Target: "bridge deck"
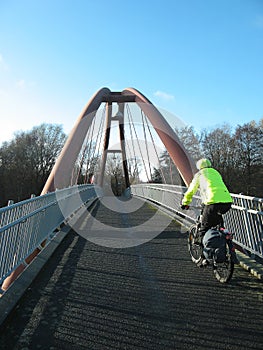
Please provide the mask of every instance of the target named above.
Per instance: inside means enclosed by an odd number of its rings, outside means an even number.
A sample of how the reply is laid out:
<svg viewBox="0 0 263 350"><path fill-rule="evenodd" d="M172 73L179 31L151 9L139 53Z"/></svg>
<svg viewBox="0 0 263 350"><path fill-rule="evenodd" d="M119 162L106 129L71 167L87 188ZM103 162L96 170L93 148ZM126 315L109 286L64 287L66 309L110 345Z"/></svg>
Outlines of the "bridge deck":
<svg viewBox="0 0 263 350"><path fill-rule="evenodd" d="M16 309L9 317L1 330L0 349L7 349L137 349L214 349L246 350L263 348L263 309L262 305L263 287L261 282L239 267L235 271L230 285L221 285L214 278L210 269L199 269L190 260L186 245L186 235L182 233L180 225L174 221L155 238L143 244L126 248L112 248L96 244L71 230L22 299ZM133 213L117 213L106 208L102 203L98 203L91 213L99 220L116 227L127 228L140 224L149 217L149 232L157 231L162 225L165 215L157 212L147 204ZM92 225L87 211L75 226L77 232L84 224L89 227L90 239L108 240L98 230Z"/></svg>

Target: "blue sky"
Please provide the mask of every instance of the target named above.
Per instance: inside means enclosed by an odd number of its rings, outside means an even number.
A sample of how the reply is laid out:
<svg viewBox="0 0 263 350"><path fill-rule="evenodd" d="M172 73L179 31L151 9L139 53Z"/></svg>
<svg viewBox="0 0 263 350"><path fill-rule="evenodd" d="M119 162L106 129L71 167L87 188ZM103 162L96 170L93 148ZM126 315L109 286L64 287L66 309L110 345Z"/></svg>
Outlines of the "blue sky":
<svg viewBox="0 0 263 350"><path fill-rule="evenodd" d="M1 119L0 142L11 139L15 131L29 129L44 122L62 124L65 132L69 132L82 109L93 94L102 87L107 87L114 91L120 91L127 87L133 87L139 90L155 104L180 117L186 124L191 125L197 130L214 127L227 122L234 126L253 120L258 121L263 115L263 0L165 0L161 1L139 0L130 1L116 0L107 1L81 0L70 1L52 0L0 0L0 115Z"/></svg>

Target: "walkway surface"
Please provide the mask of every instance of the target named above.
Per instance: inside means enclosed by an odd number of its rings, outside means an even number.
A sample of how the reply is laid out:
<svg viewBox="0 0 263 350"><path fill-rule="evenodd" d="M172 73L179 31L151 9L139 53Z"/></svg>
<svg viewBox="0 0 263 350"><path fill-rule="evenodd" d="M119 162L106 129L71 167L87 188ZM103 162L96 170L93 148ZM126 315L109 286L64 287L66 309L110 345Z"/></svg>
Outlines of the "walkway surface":
<svg viewBox="0 0 263 350"><path fill-rule="evenodd" d="M223 285L216 281L210 268L200 269L191 262L187 249L186 233L174 220L164 230L163 225L167 220L166 215L155 211L148 203L143 204L134 200L139 209L132 213L127 213L125 202L119 202L120 208L124 208L122 213L107 208L107 203L97 203L91 212L86 211L55 252L7 320L1 330L0 349L15 349L19 350L34 349L102 349L153 350L157 349L236 350L263 349L263 286L261 281L252 276L240 267L236 267L232 280L228 285ZM134 226L141 227L146 221L148 229L146 236L133 236ZM110 247L110 244L118 245L120 241L119 234L123 231L123 247ZM152 235L158 234L158 229L162 231L158 236L142 244L143 239L147 240ZM89 232L89 240L82 231L86 227ZM119 232L111 231L111 227L119 228ZM103 222L102 227L95 225ZM97 221L92 220L93 215Z"/></svg>

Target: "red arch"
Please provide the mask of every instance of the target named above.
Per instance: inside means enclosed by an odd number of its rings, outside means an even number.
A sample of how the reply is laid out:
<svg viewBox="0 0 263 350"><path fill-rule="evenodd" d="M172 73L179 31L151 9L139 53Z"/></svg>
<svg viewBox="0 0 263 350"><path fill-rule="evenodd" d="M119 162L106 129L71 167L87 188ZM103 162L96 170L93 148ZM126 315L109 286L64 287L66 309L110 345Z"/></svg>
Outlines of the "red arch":
<svg viewBox="0 0 263 350"><path fill-rule="evenodd" d="M107 88L103 88L96 92L85 107L77 120L75 125L68 138L55 165L52 170L48 179L43 189L41 194L53 191L57 188L62 188L70 185L71 171L73 168L78 155L88 130L97 111L103 101L112 94L117 94L112 92ZM137 90L133 88L126 88L120 94L124 96L135 96L135 101L147 116L166 148L187 186L193 178L193 173L196 172L196 168L184 147L181 143L176 134L156 107L142 94Z"/></svg>

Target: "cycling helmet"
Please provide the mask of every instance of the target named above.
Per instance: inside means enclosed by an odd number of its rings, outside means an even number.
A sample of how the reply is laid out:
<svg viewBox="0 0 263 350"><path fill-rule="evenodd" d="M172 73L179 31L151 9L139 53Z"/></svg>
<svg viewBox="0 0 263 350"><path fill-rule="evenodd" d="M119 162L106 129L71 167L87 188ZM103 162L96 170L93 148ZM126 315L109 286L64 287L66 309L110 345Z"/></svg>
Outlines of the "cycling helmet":
<svg viewBox="0 0 263 350"><path fill-rule="evenodd" d="M197 169L200 170L204 168L206 168L211 167L211 163L209 159L205 158L198 160L196 164Z"/></svg>

